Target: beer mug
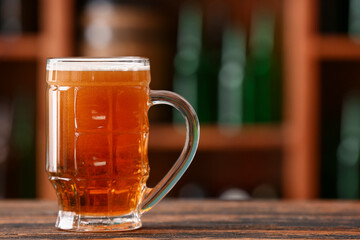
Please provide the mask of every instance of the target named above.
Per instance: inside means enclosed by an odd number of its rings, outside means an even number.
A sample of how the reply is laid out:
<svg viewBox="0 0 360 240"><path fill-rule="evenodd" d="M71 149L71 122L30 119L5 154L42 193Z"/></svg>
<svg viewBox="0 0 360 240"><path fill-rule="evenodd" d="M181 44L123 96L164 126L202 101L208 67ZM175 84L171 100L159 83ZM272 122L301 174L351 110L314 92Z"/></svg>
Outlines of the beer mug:
<svg viewBox="0 0 360 240"><path fill-rule="evenodd" d="M185 99L173 92L150 90L150 64L148 58L136 57L119 57L117 58L53 58L47 60L46 74L47 88L47 139L46 170L50 181L56 190L59 208L56 227L63 230L82 231L117 231L141 228L141 215L152 208L156 204L169 192L190 165L197 149L199 138L199 122L195 111ZM149 133L148 112L150 107L159 104L166 104L174 107L184 116L187 128L185 145L179 158L170 170L154 188L149 188L145 185L149 175L149 167L147 154Z"/></svg>

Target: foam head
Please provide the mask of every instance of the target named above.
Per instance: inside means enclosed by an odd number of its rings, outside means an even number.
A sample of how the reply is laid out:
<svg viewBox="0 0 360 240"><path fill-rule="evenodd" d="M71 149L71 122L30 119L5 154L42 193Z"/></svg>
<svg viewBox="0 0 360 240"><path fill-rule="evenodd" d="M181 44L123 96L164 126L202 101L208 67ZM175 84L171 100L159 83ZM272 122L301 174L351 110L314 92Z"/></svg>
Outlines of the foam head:
<svg viewBox="0 0 360 240"><path fill-rule="evenodd" d="M138 57L117 57L115 58L51 58L47 60L47 65L46 70L51 71L143 71L150 70L150 64L148 58Z"/></svg>

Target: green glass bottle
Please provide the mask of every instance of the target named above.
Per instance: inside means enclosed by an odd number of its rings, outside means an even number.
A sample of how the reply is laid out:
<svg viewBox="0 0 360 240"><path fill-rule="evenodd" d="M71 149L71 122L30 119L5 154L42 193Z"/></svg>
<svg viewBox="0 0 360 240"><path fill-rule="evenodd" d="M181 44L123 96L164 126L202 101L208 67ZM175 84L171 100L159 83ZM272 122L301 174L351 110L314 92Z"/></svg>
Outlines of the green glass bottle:
<svg viewBox="0 0 360 240"><path fill-rule="evenodd" d="M221 66L218 79L218 122L220 126L224 126L241 127L243 118L242 115L243 112L242 107L242 87L245 73L246 53L246 45L244 32L242 28L232 25L228 25L223 35L223 40L221 62Z"/></svg>
<svg viewBox="0 0 360 240"><path fill-rule="evenodd" d="M281 110L281 79L278 59L274 52L275 18L274 13L267 9L258 9L253 15L250 39L250 52L246 72L246 77L243 88L244 94L244 122L251 123L262 123L277 122L280 120Z"/></svg>
<svg viewBox="0 0 360 240"><path fill-rule="evenodd" d="M347 95L344 101L342 114L340 136L340 142L337 153L337 159L338 157L337 166L337 198L354 199L359 198L359 165L360 143L360 92L354 92Z"/></svg>
<svg viewBox="0 0 360 240"><path fill-rule="evenodd" d="M204 22L203 41L203 45L201 53L199 70L198 73L198 114L200 122L205 123L215 123L217 120L218 88L218 78L221 65L221 60L222 38L227 21L227 15L226 6L220 2L212 3L207 9L206 16Z"/></svg>
<svg viewBox="0 0 360 240"><path fill-rule="evenodd" d="M190 102L196 111L198 110L198 71L200 59L202 35L202 14L200 6L192 2L184 4L180 10L178 28L178 40L177 44L178 48L174 63L175 71L173 82L173 90L181 95ZM173 119L175 123L183 123L183 118L177 111L173 111Z"/></svg>

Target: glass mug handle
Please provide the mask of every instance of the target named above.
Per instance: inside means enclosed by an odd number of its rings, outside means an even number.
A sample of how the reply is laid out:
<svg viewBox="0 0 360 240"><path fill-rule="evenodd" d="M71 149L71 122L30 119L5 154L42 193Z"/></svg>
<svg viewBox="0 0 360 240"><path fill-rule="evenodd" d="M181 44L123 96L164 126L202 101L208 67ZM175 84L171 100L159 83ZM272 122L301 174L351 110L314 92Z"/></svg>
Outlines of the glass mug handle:
<svg viewBox="0 0 360 240"><path fill-rule="evenodd" d="M199 140L200 131L199 120L192 106L181 96L173 92L161 90L150 90L150 100L151 106L162 104L170 105L178 110L183 116L185 118L187 131L185 145L178 159L169 171L159 183L153 188L148 188L146 189L144 198L142 202L141 213L147 212L163 198L172 188L182 176L189 166L193 159L197 149Z"/></svg>

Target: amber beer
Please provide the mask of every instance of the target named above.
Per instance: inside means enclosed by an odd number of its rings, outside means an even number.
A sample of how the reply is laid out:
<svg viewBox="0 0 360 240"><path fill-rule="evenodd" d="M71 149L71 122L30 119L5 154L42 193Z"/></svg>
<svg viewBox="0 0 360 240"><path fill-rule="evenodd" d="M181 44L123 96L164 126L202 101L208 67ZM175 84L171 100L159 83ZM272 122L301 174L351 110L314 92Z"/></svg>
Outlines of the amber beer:
<svg viewBox="0 0 360 240"><path fill-rule="evenodd" d="M149 172L147 153L148 132L149 128L147 114L149 106L149 92L150 72L148 68L135 69L130 66L124 69L119 69L108 66L107 70L90 68L85 65L69 69L47 69L48 124L50 128L47 134L49 142L48 159L48 166L49 178L57 192L61 210L83 214L104 216L129 214L137 208L144 191Z"/></svg>

